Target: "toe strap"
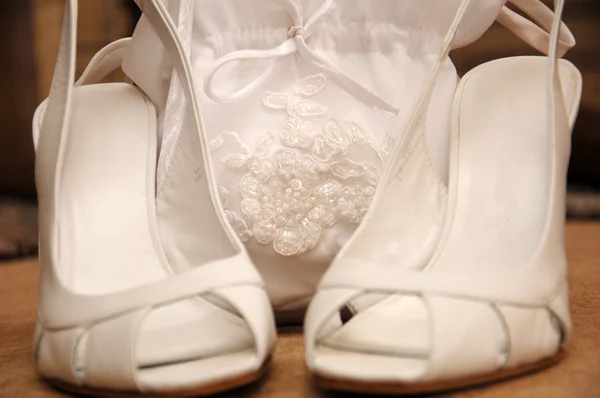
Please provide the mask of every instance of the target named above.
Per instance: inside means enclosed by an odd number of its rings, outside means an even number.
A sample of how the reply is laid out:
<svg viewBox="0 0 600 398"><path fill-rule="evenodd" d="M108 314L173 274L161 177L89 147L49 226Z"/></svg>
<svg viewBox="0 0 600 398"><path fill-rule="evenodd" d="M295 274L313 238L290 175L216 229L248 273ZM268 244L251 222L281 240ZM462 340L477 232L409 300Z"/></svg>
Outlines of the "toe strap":
<svg viewBox="0 0 600 398"><path fill-rule="evenodd" d="M530 270L491 274L446 274L435 272L410 272L391 266L350 262L341 267L329 270L309 308L305 324L305 340L308 365L320 372L329 372L326 366L318 367L320 351L336 345L330 336L341 335L337 330L344 327L338 314L340 309L359 296L371 293L404 294L419 298L427 309L429 321L429 345L426 366L420 368L420 380L427 381L458 378L492 373L499 370L533 363L556 354L568 339L571 327L568 306L568 288L564 276ZM354 351L348 348L350 355L376 355L363 349ZM368 321L371 317L360 313L353 322ZM396 381L411 381L399 374ZM389 358L400 358L397 353L390 352ZM381 360L385 362L386 354L380 352Z"/></svg>
<svg viewBox="0 0 600 398"><path fill-rule="evenodd" d="M153 307L206 293L229 286L249 285L263 287L263 282L258 273L244 253L235 256L205 264L194 268L187 272L175 275L159 281L109 295L95 296L80 295L67 290L56 279L48 278L42 280L40 305L38 315L44 329L66 329L94 323L145 308Z"/></svg>
<svg viewBox="0 0 600 398"><path fill-rule="evenodd" d="M127 314L98 324L82 335L79 344L81 345L79 358L74 358L80 360L80 370L84 384L92 386L100 386L104 388L121 389L139 389L136 380L137 367L135 359L135 344L137 332L144 317L150 310L143 310Z"/></svg>
<svg viewBox="0 0 600 398"><path fill-rule="evenodd" d="M503 348L505 337L504 326L492 307L489 304L460 299L440 297L428 297L423 299L428 307L431 331L430 351L428 365L420 376L422 380L457 377L466 374L478 374L482 372L491 372L503 366L505 359ZM319 292L314 298L309 310L305 324L305 340L308 364L312 368L317 367L319 359L318 350L319 342L333 330L342 326L341 320L334 326L332 320L337 319L336 312L349 301L363 293L359 290L345 289L327 289Z"/></svg>
<svg viewBox="0 0 600 398"><path fill-rule="evenodd" d="M545 308L527 308L511 306L498 306L485 302L437 296L424 297L430 310L431 332L432 339L430 347L429 365L424 380L437 380L459 378L469 375L481 375L534 362L555 355L561 346L560 327L554 323L553 314Z"/></svg>
<svg viewBox="0 0 600 398"><path fill-rule="evenodd" d="M443 297L429 297L425 299L429 306L432 338L430 345L429 367L425 380L435 380L455 378L470 374L474 375L494 372L504 366L506 356L505 350L506 342L504 325L493 307L486 303Z"/></svg>
<svg viewBox="0 0 600 398"><path fill-rule="evenodd" d="M479 273L447 273L434 271L428 272L420 272L407 270L394 266L353 260L345 262L343 266L330 268L319 288L326 289L333 289L348 288L365 290L373 292L404 293L411 293L419 295L437 295L515 305L532 306L547 306L560 292L566 280L566 272L546 272L535 267L515 267L515 271L501 272L496 272L489 270ZM561 267L566 270L566 266Z"/></svg>
<svg viewBox="0 0 600 398"><path fill-rule="evenodd" d="M236 310L246 323L254 338L255 350L255 369L260 367L274 346L276 333L268 299L259 276L246 258L234 258L204 265L184 274L174 276L163 281L107 296L82 296L63 290L48 301L54 302L60 312L53 310L40 315L38 322L39 337L37 341L36 354L39 371L43 377L66 381L77 385L126 390L142 390L136 378L140 368L136 358L136 343L147 315L160 307L206 294L218 296Z"/></svg>
<svg viewBox="0 0 600 398"><path fill-rule="evenodd" d="M254 286L232 286L214 291L213 293L229 303L236 309L245 320L254 337L257 365L260 366L272 350L276 342L276 329L273 317L271 311L264 310L271 308L269 300L267 295L263 288Z"/></svg>
<svg viewBox="0 0 600 398"><path fill-rule="evenodd" d="M315 350L318 340L330 329L335 329L341 327L341 321L334 316L344 305L361 294L362 290L349 288L345 289L331 289L319 290L313 298L308 308L304 323L304 327L306 360L309 367L313 367L317 358L315 354Z"/></svg>
<svg viewBox="0 0 600 398"><path fill-rule="evenodd" d="M144 317L151 310L147 309L130 313L90 326L65 330L43 332L37 347L37 358L38 368L42 376L46 378L64 380L76 385L129 390L139 389L136 380L137 367L135 361L135 343L137 331Z"/></svg>
<svg viewBox="0 0 600 398"><path fill-rule="evenodd" d="M37 357L38 369L43 377L67 381L75 385L82 385L104 389L144 391L144 383L138 382L138 376L141 369L136 357L137 344L145 319L157 308L147 308L130 312L83 327L64 330L43 331L37 345ZM232 286L213 291L212 294L219 297L235 308L244 319L254 338L255 350L252 366L254 370L258 370L274 346L276 335L273 319L270 315L268 297L262 288L251 286Z"/></svg>

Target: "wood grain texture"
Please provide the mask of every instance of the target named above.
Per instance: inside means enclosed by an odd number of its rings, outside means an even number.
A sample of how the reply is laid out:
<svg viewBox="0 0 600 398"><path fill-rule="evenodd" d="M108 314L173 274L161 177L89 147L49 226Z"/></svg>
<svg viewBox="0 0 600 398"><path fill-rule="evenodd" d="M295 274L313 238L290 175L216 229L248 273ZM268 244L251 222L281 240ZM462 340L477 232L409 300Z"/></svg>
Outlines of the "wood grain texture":
<svg viewBox="0 0 600 398"><path fill-rule="evenodd" d="M489 386L443 395L448 398L526 398L533 397L556 398L600 398L600 223L587 223L579 222L567 224L567 239L574 334L566 358L556 366L532 375ZM34 325L37 296L38 263L34 258L0 264L0 397L23 397L32 398L59 397L64 396L48 387L39 380L34 370L31 345ZM287 328L281 330L278 344L270 371L266 379L254 386L221 395L222 398L342 398L350 395L326 393L315 388L304 364L302 337L299 328Z"/></svg>

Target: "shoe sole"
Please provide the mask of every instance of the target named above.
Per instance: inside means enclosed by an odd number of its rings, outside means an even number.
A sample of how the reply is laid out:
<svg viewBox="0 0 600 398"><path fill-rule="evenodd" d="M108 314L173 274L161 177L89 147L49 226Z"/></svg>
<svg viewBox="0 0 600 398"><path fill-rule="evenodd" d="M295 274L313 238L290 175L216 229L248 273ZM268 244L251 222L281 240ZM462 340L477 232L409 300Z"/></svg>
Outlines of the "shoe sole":
<svg viewBox="0 0 600 398"><path fill-rule="evenodd" d="M445 392L472 387L482 386L528 374L545 369L558 363L565 355L565 351L561 350L557 355L534 363L489 374L473 377L445 381L425 383L405 383L383 382L363 382L351 379L335 378L330 378L317 375L313 375L316 385L322 389L345 392L387 395L395 395L402 394L409 395L416 394Z"/></svg>
<svg viewBox="0 0 600 398"><path fill-rule="evenodd" d="M74 385L57 379L44 379L45 382L57 390L76 395L103 398L121 398L134 397L155 398L182 398L207 396L227 391L248 385L258 381L267 373L270 361L269 357L258 371L250 373L234 378L221 380L216 383L193 389L158 393L135 391L98 389L91 387Z"/></svg>

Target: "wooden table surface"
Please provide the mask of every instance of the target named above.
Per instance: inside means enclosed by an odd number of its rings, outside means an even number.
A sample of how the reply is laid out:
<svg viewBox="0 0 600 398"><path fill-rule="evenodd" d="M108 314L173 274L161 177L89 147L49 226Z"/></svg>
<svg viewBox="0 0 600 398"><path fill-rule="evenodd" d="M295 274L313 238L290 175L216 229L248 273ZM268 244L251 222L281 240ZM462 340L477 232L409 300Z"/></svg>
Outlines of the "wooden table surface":
<svg viewBox="0 0 600 398"><path fill-rule="evenodd" d="M568 223L567 240L570 267L571 303L574 326L574 335L566 359L550 369L506 382L438 396L457 398L479 397L484 398L520 398L531 397L554 398L600 398L600 223ZM39 267L36 258L0 263L0 398L20 397L33 398L64 396L39 381L33 366L31 345L34 326ZM304 365L301 329L287 328L280 331L279 342L269 374L263 381L254 386L223 394L218 397L279 398L306 398L319 397L340 398L351 395L326 393L318 390L312 386L310 377Z"/></svg>

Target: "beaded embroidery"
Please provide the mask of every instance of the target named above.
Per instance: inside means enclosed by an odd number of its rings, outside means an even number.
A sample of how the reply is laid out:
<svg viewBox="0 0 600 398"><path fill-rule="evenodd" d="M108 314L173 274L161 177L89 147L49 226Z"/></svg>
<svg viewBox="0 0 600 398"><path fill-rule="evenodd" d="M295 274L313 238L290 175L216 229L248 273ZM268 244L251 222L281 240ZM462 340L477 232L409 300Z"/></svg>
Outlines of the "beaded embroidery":
<svg viewBox="0 0 600 398"><path fill-rule="evenodd" d="M272 110L286 112L288 117L277 135L269 132L259 139L253 149L249 148L236 132L223 132L210 141L211 151L219 149L227 140L231 140L240 148L240 152L231 153L220 159L228 168L244 172L239 184L241 199L239 212L231 210L228 191L220 186L219 191L226 217L243 242L253 239L260 244L271 244L276 252L286 257L301 254L315 248L324 230L342 222L358 225L369 207L374 194L380 171L391 145L391 138L385 134L381 145L374 146L371 138L357 123L330 118L321 129L308 119L330 113L326 107L307 98L319 93L325 86L327 81L325 75L317 74L303 79L295 85L293 97L281 93L267 92L262 97L263 105ZM378 163L353 161L347 152L354 147L361 152L371 151Z"/></svg>

